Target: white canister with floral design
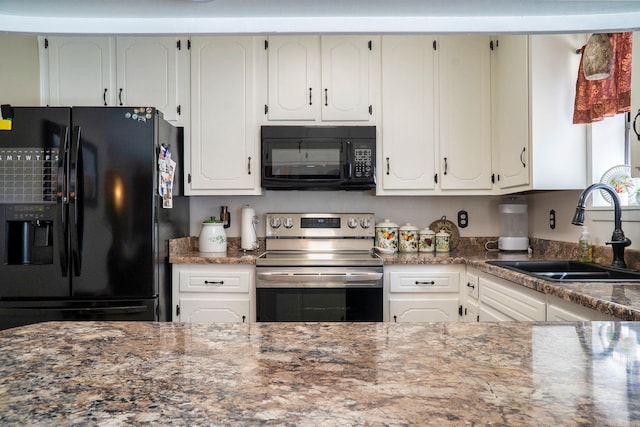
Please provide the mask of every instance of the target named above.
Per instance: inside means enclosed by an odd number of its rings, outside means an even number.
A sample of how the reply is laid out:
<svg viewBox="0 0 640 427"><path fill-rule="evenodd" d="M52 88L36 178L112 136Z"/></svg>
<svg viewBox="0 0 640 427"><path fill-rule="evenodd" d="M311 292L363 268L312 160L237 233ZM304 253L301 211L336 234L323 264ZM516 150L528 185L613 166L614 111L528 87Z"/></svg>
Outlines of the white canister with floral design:
<svg viewBox="0 0 640 427"><path fill-rule="evenodd" d="M399 248L400 252L418 252L418 228L409 223L407 223L399 228Z"/></svg>
<svg viewBox="0 0 640 427"><path fill-rule="evenodd" d="M450 249L450 234L442 230L435 234L436 250L436 252L448 252Z"/></svg>
<svg viewBox="0 0 640 427"><path fill-rule="evenodd" d="M398 250L398 224L391 222L390 219L384 219L384 221L375 225L375 246L379 248L386 249L394 251L394 252Z"/></svg>
<svg viewBox="0 0 640 427"><path fill-rule="evenodd" d="M227 239L223 221L217 221L215 217L212 217L208 220L203 222L201 232L199 236L199 252L208 252L213 253L226 252L227 248Z"/></svg>
<svg viewBox="0 0 640 427"><path fill-rule="evenodd" d="M435 232L429 228L425 228L419 232L419 249L418 247L419 252L433 252L435 249Z"/></svg>

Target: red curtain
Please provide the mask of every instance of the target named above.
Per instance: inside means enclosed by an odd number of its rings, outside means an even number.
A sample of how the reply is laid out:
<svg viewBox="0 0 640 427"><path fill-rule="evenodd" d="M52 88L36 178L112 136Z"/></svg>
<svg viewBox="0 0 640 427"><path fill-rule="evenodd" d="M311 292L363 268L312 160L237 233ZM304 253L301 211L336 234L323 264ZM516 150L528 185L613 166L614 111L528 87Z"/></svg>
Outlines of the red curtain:
<svg viewBox="0 0 640 427"><path fill-rule="evenodd" d="M630 111L632 58L632 32L624 33L609 33L609 40L613 51L614 63L609 77L601 80L586 80L583 70L583 57L581 57L576 85L573 124L585 124L603 120L605 118Z"/></svg>

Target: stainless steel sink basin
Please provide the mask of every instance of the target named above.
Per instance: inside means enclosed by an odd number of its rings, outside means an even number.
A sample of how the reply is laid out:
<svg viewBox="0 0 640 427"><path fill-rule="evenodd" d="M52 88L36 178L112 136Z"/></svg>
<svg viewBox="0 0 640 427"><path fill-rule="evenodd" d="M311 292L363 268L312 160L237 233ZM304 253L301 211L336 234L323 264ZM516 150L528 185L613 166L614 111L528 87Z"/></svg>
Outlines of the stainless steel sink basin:
<svg viewBox="0 0 640 427"><path fill-rule="evenodd" d="M585 263L574 261L564 261L528 260L526 261L488 261L487 263L493 265L498 266L546 280L558 282L608 282L612 283L621 282L640 282L640 271L605 266L593 263Z"/></svg>

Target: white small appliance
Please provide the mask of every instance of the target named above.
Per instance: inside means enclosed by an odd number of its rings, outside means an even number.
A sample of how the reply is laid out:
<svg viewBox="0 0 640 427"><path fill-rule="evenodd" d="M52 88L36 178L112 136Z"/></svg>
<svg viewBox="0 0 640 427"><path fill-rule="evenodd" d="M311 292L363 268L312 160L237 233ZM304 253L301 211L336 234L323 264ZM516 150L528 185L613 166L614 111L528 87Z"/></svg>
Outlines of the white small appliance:
<svg viewBox="0 0 640 427"><path fill-rule="evenodd" d="M528 229L528 220L527 205L523 203L506 203L499 206L500 229L500 236L498 239L498 249L505 251L527 251L529 246Z"/></svg>

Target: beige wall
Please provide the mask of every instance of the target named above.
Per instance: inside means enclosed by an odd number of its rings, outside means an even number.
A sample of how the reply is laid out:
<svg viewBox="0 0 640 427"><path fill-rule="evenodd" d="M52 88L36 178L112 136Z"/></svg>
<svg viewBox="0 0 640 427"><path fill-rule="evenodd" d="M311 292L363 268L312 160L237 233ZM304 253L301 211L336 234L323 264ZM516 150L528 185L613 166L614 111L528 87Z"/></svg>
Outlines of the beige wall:
<svg viewBox="0 0 640 427"><path fill-rule="evenodd" d="M11 104L15 106L40 105L40 94L39 67L37 37L32 35L0 35L0 104Z"/></svg>

